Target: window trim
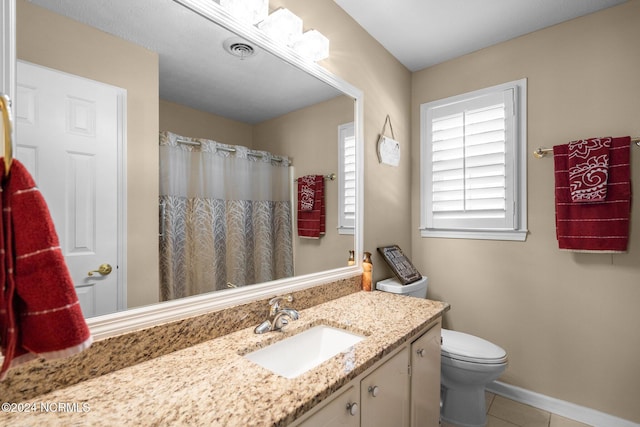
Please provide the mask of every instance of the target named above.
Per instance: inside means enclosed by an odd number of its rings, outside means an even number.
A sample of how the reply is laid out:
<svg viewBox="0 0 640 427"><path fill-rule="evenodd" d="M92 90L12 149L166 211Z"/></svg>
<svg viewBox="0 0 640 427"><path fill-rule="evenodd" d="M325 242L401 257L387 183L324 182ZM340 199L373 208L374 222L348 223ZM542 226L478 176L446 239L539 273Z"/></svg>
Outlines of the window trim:
<svg viewBox="0 0 640 427"><path fill-rule="evenodd" d="M347 219L344 214L345 196L345 190L344 186L345 174L344 156L345 148L345 139L350 136L355 137L355 122L349 122L338 126L338 181L338 201L338 233L341 235L353 235L355 232L355 217L351 220ZM357 141L354 140L357 148Z"/></svg>
<svg viewBox="0 0 640 427"><path fill-rule="evenodd" d="M527 135L526 123L527 113L527 78L518 80L470 92L426 103L420 104L420 229L421 237L453 238L495 240L525 241L528 232L527 227L527 196L526 191L527 161L526 157ZM513 145L514 153L507 162L507 168L510 162L512 167L515 171L513 176L514 194L514 229L468 228L447 229L443 228L431 228L427 226L427 218L429 206L427 205L426 188L429 159L427 146L430 142L428 137L430 124L427 120L427 112L433 108L466 101L492 93L505 91L510 89L514 90L515 100L514 105L515 109L514 132L515 141Z"/></svg>

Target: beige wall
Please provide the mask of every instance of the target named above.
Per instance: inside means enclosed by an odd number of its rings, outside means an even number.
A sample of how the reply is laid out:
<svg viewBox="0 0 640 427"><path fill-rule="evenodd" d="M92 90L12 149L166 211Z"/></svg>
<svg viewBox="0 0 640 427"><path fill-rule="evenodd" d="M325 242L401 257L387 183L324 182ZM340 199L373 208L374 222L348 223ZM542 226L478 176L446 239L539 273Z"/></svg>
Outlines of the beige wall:
<svg viewBox="0 0 640 427"><path fill-rule="evenodd" d="M158 253L157 249L158 219L157 209L158 189L158 54L47 11L23 0L17 0L17 55L20 59L123 88L127 90L127 227L127 271L128 303L129 307L158 302Z"/></svg>
<svg viewBox="0 0 640 427"><path fill-rule="evenodd" d="M353 98L342 96L282 116L259 124L254 127L254 148L288 156L292 159L296 177L312 174L322 174L337 173L338 157L338 126L353 121L354 113ZM326 221L326 233L321 239L300 239L294 231L295 274L299 275L346 266L348 251L354 249L354 240L352 235L340 235L337 230L338 222L338 181L325 181Z"/></svg>
<svg viewBox="0 0 640 427"><path fill-rule="evenodd" d="M396 243L409 255L411 250L411 231L409 226L410 187L411 183L410 166L410 72L391 55L332 0L299 1L295 0L270 0L270 8L286 7L303 19L305 30L316 29L330 39L330 57L319 64L363 91L364 95L364 179L365 183L364 250L374 253L374 281L389 277L393 274L376 251L377 247ZM376 148L377 140L387 114L391 117L395 135L401 146L401 160L398 168L378 163Z"/></svg>
<svg viewBox="0 0 640 427"><path fill-rule="evenodd" d="M640 308L640 209L638 197L634 197L629 252L621 255L581 254L559 251L555 240L553 160L550 156L539 160L528 155L528 237L525 243L426 238L419 237L419 104L521 78L528 78L528 154L540 146L548 147L586 136L640 136L640 117L638 105L640 98L640 51L637 31L640 26L640 1L633 0L620 6L562 24L414 73L412 88L412 254L417 267L430 278L429 297L450 302L453 309L445 316L445 326L484 337L502 346L509 352L510 364L502 378L504 382L640 423ZM640 183L640 149L632 147L632 180Z"/></svg>
<svg viewBox="0 0 640 427"><path fill-rule="evenodd" d="M169 131L187 137L202 138L214 140L221 143L235 145L240 145L251 148L253 143L253 126L248 124L228 119L223 117L198 110L179 104L160 99L159 108L160 131Z"/></svg>

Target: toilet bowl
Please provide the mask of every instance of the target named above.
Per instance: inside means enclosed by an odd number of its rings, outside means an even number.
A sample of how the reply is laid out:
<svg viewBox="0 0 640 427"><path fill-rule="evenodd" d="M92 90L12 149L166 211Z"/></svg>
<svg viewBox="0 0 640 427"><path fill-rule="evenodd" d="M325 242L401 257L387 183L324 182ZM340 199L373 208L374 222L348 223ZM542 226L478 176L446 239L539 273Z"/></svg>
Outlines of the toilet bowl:
<svg viewBox="0 0 640 427"><path fill-rule="evenodd" d="M481 338L464 333L450 330L442 329L441 366L441 421L450 423L462 427L483 427L486 423L485 388L487 384L497 379L507 367L507 355L505 350L498 346ZM394 278L384 280L377 283L377 289L383 291L421 298L426 298L427 288L427 278L423 277L420 281L407 285L403 285Z"/></svg>
<svg viewBox="0 0 640 427"><path fill-rule="evenodd" d="M481 338L460 332L442 329L441 368L441 420L462 427L483 427L486 423L485 388L487 384L497 379L504 371L507 365L507 356L505 350L498 346Z"/></svg>

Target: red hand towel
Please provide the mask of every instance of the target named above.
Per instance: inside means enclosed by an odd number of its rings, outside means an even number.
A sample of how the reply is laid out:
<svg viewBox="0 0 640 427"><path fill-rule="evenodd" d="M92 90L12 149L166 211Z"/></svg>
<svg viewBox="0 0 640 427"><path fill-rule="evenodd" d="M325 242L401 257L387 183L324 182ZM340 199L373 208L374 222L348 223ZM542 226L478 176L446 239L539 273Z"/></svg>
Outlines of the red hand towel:
<svg viewBox="0 0 640 427"><path fill-rule="evenodd" d="M9 368L13 367L39 356L49 359L65 357L82 351L90 346L92 339L82 313L72 280L66 265L48 209L44 200L24 166L15 159L9 175L3 182L2 195L2 221L0 242L2 249L0 256L0 338L4 359L0 373L0 380L4 379Z"/></svg>
<svg viewBox="0 0 640 427"><path fill-rule="evenodd" d="M610 150L609 169L606 201L591 203L576 203L571 200L568 167L568 145L554 146L556 217L556 233L560 249L590 252L623 252L627 251L631 202L630 155L630 137L612 138Z"/></svg>
<svg viewBox="0 0 640 427"><path fill-rule="evenodd" d="M316 239L325 234L325 224L326 220L324 194L324 177L321 175L312 175L298 179L298 232L299 237ZM315 182L315 193L312 211L306 211L302 209L301 200L301 193L304 183L304 179L313 179Z"/></svg>
<svg viewBox="0 0 640 427"><path fill-rule="evenodd" d="M314 206L314 201L316 193L316 177L313 175L308 175L303 177L298 180L299 196L299 209L302 211L312 211Z"/></svg>
<svg viewBox="0 0 640 427"><path fill-rule="evenodd" d="M568 160L571 197L573 202L601 202L605 200L607 193L607 188L609 161L609 154L612 137L605 138L594 138L569 142L569 156Z"/></svg>

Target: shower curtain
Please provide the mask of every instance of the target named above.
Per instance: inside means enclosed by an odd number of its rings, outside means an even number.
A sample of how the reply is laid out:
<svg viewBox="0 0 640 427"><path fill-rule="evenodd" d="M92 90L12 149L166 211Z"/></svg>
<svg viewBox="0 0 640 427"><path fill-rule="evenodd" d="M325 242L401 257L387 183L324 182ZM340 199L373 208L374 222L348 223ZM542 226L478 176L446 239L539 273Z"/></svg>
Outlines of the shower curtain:
<svg viewBox="0 0 640 427"><path fill-rule="evenodd" d="M286 157L276 157L267 152L250 150L241 146L231 146L208 140L183 137L169 132L160 132L160 275L162 300L169 300L211 291L243 286L293 276L292 230L289 161Z"/></svg>

